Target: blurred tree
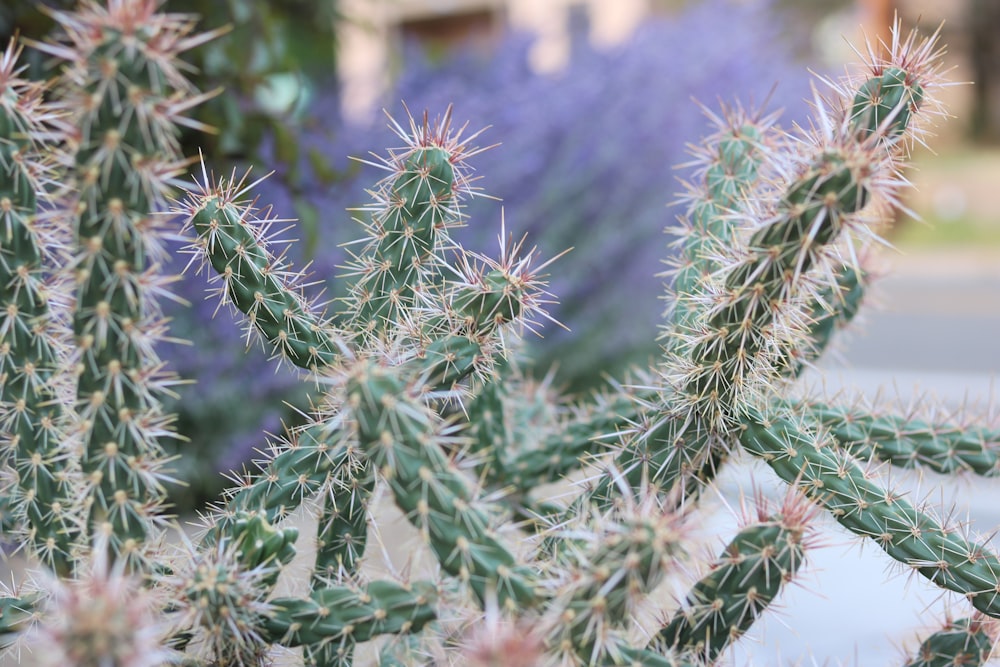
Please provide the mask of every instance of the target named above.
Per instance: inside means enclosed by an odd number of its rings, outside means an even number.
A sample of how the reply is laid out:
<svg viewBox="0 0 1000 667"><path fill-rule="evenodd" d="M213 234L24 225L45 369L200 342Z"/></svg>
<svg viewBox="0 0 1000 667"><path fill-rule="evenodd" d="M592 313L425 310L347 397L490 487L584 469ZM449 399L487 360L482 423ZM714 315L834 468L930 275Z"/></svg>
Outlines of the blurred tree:
<svg viewBox="0 0 1000 667"><path fill-rule="evenodd" d="M339 18L335 0L165 0L166 10L199 16L202 31L228 26L231 32L190 52L185 59L199 72L192 80L202 91L225 87L227 92L200 106L197 112L197 119L219 130L213 137L189 135L185 140L193 153L200 147L209 159L220 168L228 167L227 163L254 158L263 136L271 132L279 137L282 150L270 157L290 163L295 163L298 147L287 127L298 120L318 83L329 84L335 63L335 27ZM4 44L15 31L28 38L42 40L50 33L53 23L44 9L70 9L77 0L3 0L0 4L0 39ZM36 78L44 77L42 59L36 54L29 54L30 75Z"/></svg>

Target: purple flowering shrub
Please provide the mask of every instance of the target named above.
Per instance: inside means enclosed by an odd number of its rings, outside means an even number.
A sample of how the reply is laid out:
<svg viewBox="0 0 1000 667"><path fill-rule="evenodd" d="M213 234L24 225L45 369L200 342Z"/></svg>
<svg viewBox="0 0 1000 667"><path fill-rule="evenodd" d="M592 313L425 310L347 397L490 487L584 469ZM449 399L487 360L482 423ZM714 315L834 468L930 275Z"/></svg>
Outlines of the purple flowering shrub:
<svg viewBox="0 0 1000 667"><path fill-rule="evenodd" d="M529 37L511 34L491 53L463 52L436 63L422 57L416 46L407 49L398 83L387 96L387 108L394 117L406 116L400 101L415 115L426 108L434 116L454 103L454 118L469 122L468 132L490 126L479 139L480 146L504 139L502 145L476 156L472 165L488 176L477 183L489 197L476 198L467 204L468 226L452 234L468 249L494 252L497 242L495 229L502 209L508 233L525 235L548 257L572 246L574 250L560 260L550 288L560 301L549 313L568 328L549 326L527 348L541 369L557 363L560 381L579 389L657 352L650 344L662 312L650 306L662 292L657 281L675 212L667 206L681 189L674 166L685 161L685 138L703 135L708 123L691 98L711 108L738 98L784 111L785 125L803 115L806 68L794 60L791 46L782 39L782 22L766 4L712 0L673 16L647 21L624 45L608 50L593 48L578 34L568 67L555 74L538 74L528 65ZM207 326L218 299L205 300L194 280L179 283L193 309L176 309L173 332L198 344L177 348L173 364L183 376L199 376L200 384L180 407L181 425L196 442L204 442L202 467L224 470L239 466L260 443L253 435L263 428L276 433L282 419L296 419L293 409L277 414L275 396L304 407L309 387L287 368L275 373L262 352L246 357L240 331L224 319ZM366 205L365 185L377 179L376 167L346 159L394 141L383 113L374 113L369 123L349 125L342 120L335 91L318 96L307 121L293 132L300 148L292 167L274 175L258 188L261 200L273 204L278 215L305 219L287 234L309 253L316 275L338 275L349 254L341 245L362 235L354 218L364 214L345 210ZM342 293L345 280L327 285L331 300Z"/></svg>

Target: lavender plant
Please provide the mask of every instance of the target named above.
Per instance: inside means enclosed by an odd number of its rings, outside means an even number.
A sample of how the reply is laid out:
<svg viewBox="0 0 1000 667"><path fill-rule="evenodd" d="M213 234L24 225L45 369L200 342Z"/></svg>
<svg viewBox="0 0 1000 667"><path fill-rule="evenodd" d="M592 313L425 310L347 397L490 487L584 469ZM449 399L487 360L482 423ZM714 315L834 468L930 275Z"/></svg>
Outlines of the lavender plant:
<svg viewBox="0 0 1000 667"><path fill-rule="evenodd" d="M998 433L990 423L957 426L818 402L792 402L784 390L802 362L820 355L830 335L829 318L849 319L863 281L854 248L899 196L900 169L927 116L938 114L940 53L934 40L895 36L887 58L872 56L864 69L815 97L814 124L788 135L759 115L728 109L699 149L660 365L641 373L642 383L568 404L522 374L517 340L549 317L548 262L501 230L497 256L468 250L450 234L464 219L479 134L452 124L451 113L393 124L401 143L376 162L386 175L374 188L351 264L347 296L329 312L312 298L272 232L284 219L254 197L257 182L202 172L168 210L181 217L193 264L283 371L311 380L317 407L204 515L201 534L185 537L160 503L167 468L157 443L170 432L159 401L166 382L155 348L166 332L154 302L166 286L156 263L168 216L155 217L179 168L174 129L201 97L182 77L180 53L212 35L196 35L191 17L159 13L155 0L111 0L55 15L67 38L44 49L68 61L52 107L19 75L12 44L0 67L4 299L2 402L4 497L18 539L40 573L0 596L0 643L35 665L270 665L291 653L304 664L709 665L754 624L805 565L817 533L811 518L822 511L938 586L965 595L970 611L924 639L909 665L984 664L998 635L1000 561L989 547L886 487L871 461L991 474ZM689 517L716 471L743 456L761 458L788 484L786 499L777 507L757 497L734 538L678 605L658 602L654 592L689 555ZM376 501L380 490L393 501L424 544L431 567L374 569L379 547L391 548ZM318 516L311 576L288 582L304 540L292 516L301 510ZM544 486L584 470L591 484L570 498L546 495ZM55 257L43 263L42 230ZM659 620L642 621L649 607L661 607Z"/></svg>

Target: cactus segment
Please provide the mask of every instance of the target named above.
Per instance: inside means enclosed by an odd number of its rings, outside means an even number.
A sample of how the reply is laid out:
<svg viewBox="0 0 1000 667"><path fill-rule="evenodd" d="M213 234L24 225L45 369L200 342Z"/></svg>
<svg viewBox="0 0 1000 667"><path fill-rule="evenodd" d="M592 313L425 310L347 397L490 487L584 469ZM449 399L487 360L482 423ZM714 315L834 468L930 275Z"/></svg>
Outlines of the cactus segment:
<svg viewBox="0 0 1000 667"><path fill-rule="evenodd" d="M835 438L838 444L856 458L863 460L876 459L906 469L926 469L943 474L967 472L986 477L1000 476L1000 430L934 422L895 414L875 414L852 408L815 402L797 402L788 404L789 409L818 424Z"/></svg>
<svg viewBox="0 0 1000 667"><path fill-rule="evenodd" d="M874 135L892 140L902 135L906 130L913 113L919 106L925 94L919 83L914 82L908 72L898 67L888 67L879 76L868 79L859 89L853 101L850 120L851 126L863 139Z"/></svg>
<svg viewBox="0 0 1000 667"><path fill-rule="evenodd" d="M476 339L462 335L452 334L432 341L421 352L422 361L418 366L421 378L432 391L447 391L453 389L456 385L472 375L480 368L484 357L483 346Z"/></svg>
<svg viewBox="0 0 1000 667"><path fill-rule="evenodd" d="M402 313L414 304L414 288L422 281L421 272L433 272L433 259L440 243L438 232L453 222L453 190L456 176L449 152L443 148L432 146L414 150L403 160L398 173L387 185L382 197L385 201L372 223L373 241L357 261L359 277L353 286L351 300L356 309L351 314L353 328L377 335L402 320Z"/></svg>
<svg viewBox="0 0 1000 667"><path fill-rule="evenodd" d="M16 492L1 502L9 512L4 530L20 524L29 532L32 551L49 567L64 575L70 570L72 542L80 530L71 513L73 494L69 466L70 439L65 429L65 405L52 383L64 361L56 340L45 334L47 327L59 326L50 312L46 278L43 273L44 245L58 245L58 239L46 239L36 225L39 184L38 141L54 114L41 100L42 89L19 78L16 64L20 51L13 38L0 59L0 307L0 426L13 452L10 462L16 476Z"/></svg>
<svg viewBox="0 0 1000 667"><path fill-rule="evenodd" d="M454 299L453 305L458 314L472 331L479 333L493 333L501 326L517 320L522 314L523 290L511 276L499 269L492 269L482 276L480 284L474 287L462 289Z"/></svg>
<svg viewBox="0 0 1000 667"><path fill-rule="evenodd" d="M71 190L61 217L72 231L76 253L68 264L76 285L73 331L78 351L76 399L84 444L81 467L90 487L87 494L89 538L110 534L109 548L138 567L150 566L142 547L161 527L165 457L160 440L172 436L171 417L162 413L161 403L171 379L153 348L166 329L156 298L165 281L156 271L166 257L157 213L164 211L173 181L185 166L178 144L178 126L201 127L183 115L204 100L186 79L178 55L214 36L191 34L196 22L182 15L158 13L158 2L114 2L83 2L78 12L50 12L64 33L63 44L37 45L65 62L56 95L78 131L68 145L73 154L66 180Z"/></svg>
<svg viewBox="0 0 1000 667"><path fill-rule="evenodd" d="M347 386L348 402L356 418L359 445L387 480L397 504L413 525L423 533L444 570L468 585L481 603L485 602L488 590L494 590L502 606L530 607L538 601L534 575L526 566L518 565L513 555L493 536L488 515L476 506L472 490L435 440L438 436L433 418L424 407L412 401L404 384L390 369L365 364L354 373Z"/></svg>
<svg viewBox="0 0 1000 667"><path fill-rule="evenodd" d="M33 596L0 595L0 650L10 646L30 625L40 601Z"/></svg>
<svg viewBox="0 0 1000 667"><path fill-rule="evenodd" d="M891 557L916 571L938 586L962 594L981 612L995 618L1000 617L1000 560L987 546L974 543L911 505L908 501L871 481L854 459L833 447L817 445L816 439L787 419L764 419L759 414L745 418L739 441L749 452L761 458L784 480L827 509L839 523L858 536L871 538Z"/></svg>
<svg viewBox="0 0 1000 667"><path fill-rule="evenodd" d="M844 216L861 210L868 198L862 168L833 149L823 153L809 169L791 184L783 198L777 220L754 233L749 242L751 258L734 266L725 279L724 300L707 314L705 326L707 333L690 348L691 372L683 390L686 400L700 408L710 421L721 426L738 418L737 410L747 402L746 392L756 390L748 383L757 366L759 355L767 353L777 304L787 304L792 297L792 285L797 278L812 267L818 249L834 240L842 229Z"/></svg>
<svg viewBox="0 0 1000 667"><path fill-rule="evenodd" d="M316 564L314 580L332 581L345 574L355 572L364 554L367 542L368 504L374 490L375 476L361 461L354 461L338 468L327 485L323 511L319 520Z"/></svg>
<svg viewBox="0 0 1000 667"><path fill-rule="evenodd" d="M221 538L234 535L236 521L240 513L259 514L272 524L281 520L318 492L339 469L350 464L350 453L335 428L323 423L314 423L297 431L288 445L281 449L269 460L260 473L233 490L229 495L224 510L214 517L203 540L206 545L216 544Z"/></svg>
<svg viewBox="0 0 1000 667"><path fill-rule="evenodd" d="M802 337L797 348L791 349L786 347L780 350L774 364L780 375L793 378L797 377L804 371L808 364L818 359L829 346L836 331L851 322L857 314L865 293L864 273L861 269L845 264L837 274L835 283L824 288L821 294L812 299L809 309L808 322L806 334Z"/></svg>
<svg viewBox="0 0 1000 667"><path fill-rule="evenodd" d="M189 224L199 236L198 245L225 285L225 295L249 320L275 352L298 367L314 371L334 364L345 348L336 333L324 322L314 314L302 295L283 280L285 269L281 260L275 260L263 244L262 231L255 223L260 223L252 206L235 203L231 190L220 188L223 194L203 196L192 202Z"/></svg>
<svg viewBox="0 0 1000 667"><path fill-rule="evenodd" d="M906 663L906 667L951 667L957 665L969 667L981 667L989 662L997 637L997 625L991 620L977 617L961 619L947 622L944 627L926 638L919 648L915 657Z"/></svg>
<svg viewBox="0 0 1000 667"><path fill-rule="evenodd" d="M801 523L778 515L768 521L752 524L739 531L704 577L697 582L687 595L680 610L653 640L653 645L699 656L711 665L734 639L745 633L777 596L782 588L796 573L804 561L805 553Z"/></svg>
<svg viewBox="0 0 1000 667"><path fill-rule="evenodd" d="M387 581L374 581L362 589L340 586L331 586L313 591L308 599L276 598L272 602L275 611L266 622L266 631L269 641L292 647L302 645L335 647L345 642L359 642L368 641L382 634L403 634L420 631L427 623L435 620L437 595L434 585L428 582L415 582L407 586Z"/></svg>
<svg viewBox="0 0 1000 667"><path fill-rule="evenodd" d="M184 621L180 633L171 638L175 648L181 650L191 644L195 645L209 664L257 664L268 650L262 629L272 608L266 600L272 593L282 568L294 558L298 529L274 527L263 515L240 512L232 521L230 534L224 539L202 550L188 571L181 576L169 577L177 581Z"/></svg>
<svg viewBox="0 0 1000 667"><path fill-rule="evenodd" d="M367 547L369 515L368 505L375 488L375 474L362 458L358 457L339 467L326 485L322 510L318 522L316 558L312 577L314 590L325 588L357 572ZM353 664L353 640L345 636L339 646L330 644L308 645L304 647L305 664L317 667L348 667Z"/></svg>
<svg viewBox="0 0 1000 667"><path fill-rule="evenodd" d="M754 120L741 109L726 110L723 119L711 116L719 130L704 139L695 154L699 167L696 174L700 186L692 186L685 224L685 230L679 266L674 275L671 304L671 322L665 337L690 329L695 323L697 296L705 292L705 282L720 268L718 257L721 249L732 242L736 220L734 213L742 199L757 187L766 147L765 134L772 120Z"/></svg>
<svg viewBox="0 0 1000 667"><path fill-rule="evenodd" d="M643 516L637 513L616 523L601 526L596 533L594 554L575 554L576 563L571 593L562 615L564 622L558 626L556 634L548 642L553 646L572 646L573 651L585 665L600 662L614 647L605 644L605 639L612 630L624 626L631 621L637 602L660 583L675 556L680 552L680 534L673 516Z"/></svg>

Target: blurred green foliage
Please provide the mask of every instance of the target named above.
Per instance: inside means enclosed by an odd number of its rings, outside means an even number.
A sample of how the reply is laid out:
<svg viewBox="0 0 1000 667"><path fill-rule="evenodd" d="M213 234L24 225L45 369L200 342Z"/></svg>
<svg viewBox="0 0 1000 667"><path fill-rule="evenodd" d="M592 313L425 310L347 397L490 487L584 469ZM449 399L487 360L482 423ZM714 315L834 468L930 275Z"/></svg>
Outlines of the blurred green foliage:
<svg viewBox="0 0 1000 667"><path fill-rule="evenodd" d="M264 137L272 132L282 148L275 157L287 164L296 162L298 147L287 127L296 122L317 85L330 82L335 63L335 27L340 18L334 0L167 0L164 5L166 11L200 15L200 30L211 30L228 27L231 32L188 53L185 58L196 70L192 80L203 91L225 88L226 94L217 96L197 110L197 119L217 129L215 136L207 137L191 132L185 152L190 154L200 147L209 161L221 169L232 163L253 158ZM49 36L54 23L43 9L71 9L77 0L3 0L0 4L0 38L4 44L15 31L25 38L41 40ZM44 63L37 53L28 53L30 76L42 79Z"/></svg>

